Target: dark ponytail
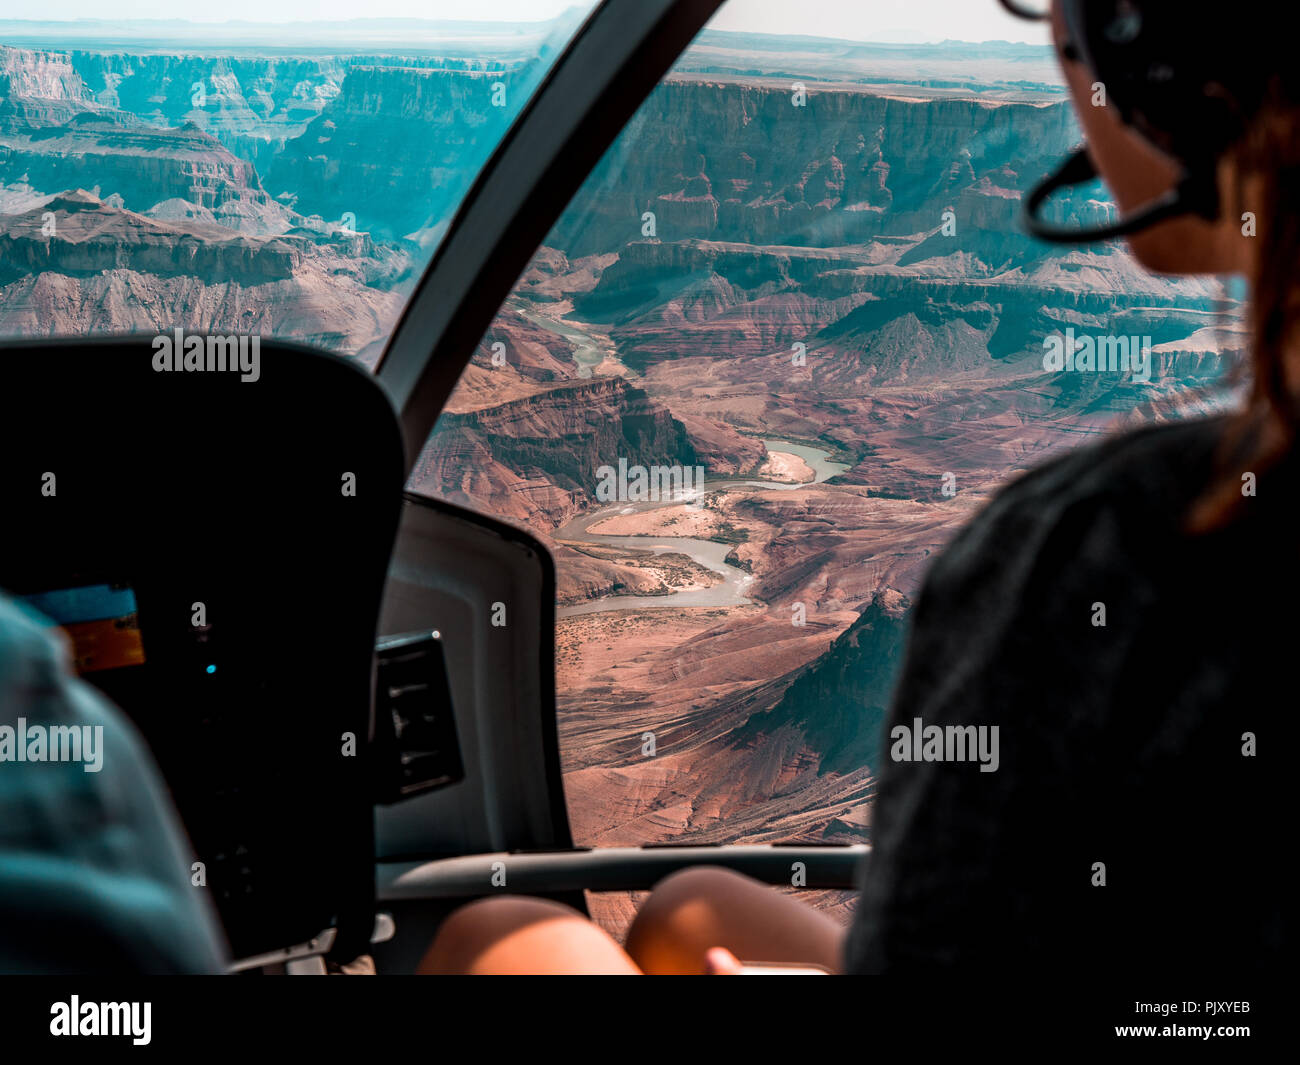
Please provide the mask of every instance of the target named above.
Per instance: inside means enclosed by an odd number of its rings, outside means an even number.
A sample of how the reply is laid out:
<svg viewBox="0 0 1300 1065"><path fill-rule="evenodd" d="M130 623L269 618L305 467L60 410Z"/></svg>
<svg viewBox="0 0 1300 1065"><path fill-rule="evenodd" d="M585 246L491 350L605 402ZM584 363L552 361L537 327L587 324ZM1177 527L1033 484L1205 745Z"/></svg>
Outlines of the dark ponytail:
<svg viewBox="0 0 1300 1065"><path fill-rule="evenodd" d="M1249 211L1255 213L1259 246L1250 300L1251 384L1247 406L1230 422L1219 452L1215 477L1188 514L1188 526L1192 532L1208 532L1223 528L1240 516L1244 499L1243 476L1252 472L1258 481L1292 455L1300 428L1300 365L1291 365L1289 357L1300 363L1300 103L1277 76L1269 85L1262 108L1233 153L1239 171L1258 203L1247 203L1239 188L1237 197L1224 196L1238 213Z"/></svg>

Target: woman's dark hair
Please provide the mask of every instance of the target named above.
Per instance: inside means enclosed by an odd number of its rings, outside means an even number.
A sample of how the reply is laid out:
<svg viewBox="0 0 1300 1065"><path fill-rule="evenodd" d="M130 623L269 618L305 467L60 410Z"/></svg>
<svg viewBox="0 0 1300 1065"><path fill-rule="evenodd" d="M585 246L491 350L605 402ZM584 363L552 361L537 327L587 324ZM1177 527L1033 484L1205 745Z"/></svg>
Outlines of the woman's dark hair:
<svg viewBox="0 0 1300 1065"><path fill-rule="evenodd" d="M1193 532L1210 532L1225 527L1238 517L1244 500L1243 477L1252 472L1258 481L1291 455L1300 431L1300 386L1295 367L1288 365L1288 351L1300 335L1300 101L1292 78L1277 74L1269 79L1261 103L1232 154L1240 177L1236 196L1224 195L1225 210L1251 211L1256 218L1259 247L1249 306L1251 382L1246 407L1231 420L1219 456L1215 478L1190 512L1187 523ZM1249 196L1259 202L1246 203L1241 189L1249 187Z"/></svg>

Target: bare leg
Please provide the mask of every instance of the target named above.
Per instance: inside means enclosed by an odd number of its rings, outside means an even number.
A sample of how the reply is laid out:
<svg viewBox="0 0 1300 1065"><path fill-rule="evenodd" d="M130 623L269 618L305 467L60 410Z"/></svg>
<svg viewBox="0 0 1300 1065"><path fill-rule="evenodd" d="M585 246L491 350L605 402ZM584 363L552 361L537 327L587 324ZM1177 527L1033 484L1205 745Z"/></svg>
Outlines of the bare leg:
<svg viewBox="0 0 1300 1065"><path fill-rule="evenodd" d="M639 974L637 966L612 938L573 908L552 901L519 896L508 896L479 900L459 908L444 921L418 968L419 973L442 974L558 975L563 974Z"/></svg>
<svg viewBox="0 0 1300 1065"><path fill-rule="evenodd" d="M705 973L708 950L722 946L746 963L810 963L838 972L845 929L834 920L758 881L722 868L698 867L675 873L661 881L642 906L628 933L626 950L576 910L548 900L514 896L484 899L465 905L446 918L417 971L435 974L568 974Z"/></svg>
<svg viewBox="0 0 1300 1065"><path fill-rule="evenodd" d="M839 972L845 929L837 922L795 899L748 877L723 868L697 867L675 873L661 881L641 908L628 933L625 949L642 971L649 974L704 973L706 952L712 947L724 947L745 963L809 963Z"/></svg>

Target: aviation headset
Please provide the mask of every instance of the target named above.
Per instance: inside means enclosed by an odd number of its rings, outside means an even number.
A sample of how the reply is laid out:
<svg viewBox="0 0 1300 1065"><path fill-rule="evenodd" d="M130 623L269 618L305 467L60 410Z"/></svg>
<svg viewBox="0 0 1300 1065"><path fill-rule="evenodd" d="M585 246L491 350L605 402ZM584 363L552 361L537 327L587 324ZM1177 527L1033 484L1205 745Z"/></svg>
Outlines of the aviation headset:
<svg viewBox="0 0 1300 1065"><path fill-rule="evenodd" d="M1105 88L1107 105L1116 107L1121 121L1179 164L1183 175L1172 189L1115 223L1089 228L1060 228L1044 221L1040 214L1048 198L1058 190L1092 181L1099 175L1083 147L1078 148L1028 195L1025 205L1026 227L1038 238L1057 243L1088 243L1130 234L1171 217L1192 213L1211 221L1220 216L1216 162L1244 132L1248 118L1263 99L1269 76L1282 68L1270 60L1281 28L1250 34L1257 27L1243 26L1245 40L1235 39L1218 18L1209 18L1212 4L1180 0L1057 0L1067 35L1061 50L1066 58L1082 62ZM1045 0L1000 0L1012 14L1029 19L1050 19ZM1259 9L1248 0L1238 0L1237 9L1248 16Z"/></svg>

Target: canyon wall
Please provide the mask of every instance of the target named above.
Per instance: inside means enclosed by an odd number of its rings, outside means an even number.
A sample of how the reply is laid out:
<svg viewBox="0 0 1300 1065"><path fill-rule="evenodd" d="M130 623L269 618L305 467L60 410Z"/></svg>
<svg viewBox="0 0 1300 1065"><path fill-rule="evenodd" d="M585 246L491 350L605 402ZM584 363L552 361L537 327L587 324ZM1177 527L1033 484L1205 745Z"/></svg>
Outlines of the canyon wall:
<svg viewBox="0 0 1300 1065"><path fill-rule="evenodd" d="M483 509L497 516L544 528L556 526L595 503L598 467L626 459L629 465L696 465L698 458L683 426L639 389L616 377L600 377L563 383L489 408L443 414L413 473L411 482L418 489L428 484L442 498Z"/></svg>
<svg viewBox="0 0 1300 1065"><path fill-rule="evenodd" d="M951 206L974 218L995 188L1017 193L1039 178L1079 135L1066 103L989 103L973 98L912 98L837 87L809 86L806 107L794 106L789 87L741 81L713 81L701 76L673 76L656 89L586 183L549 242L574 256L610 249L641 237L642 212L655 212L657 237L668 242L687 238L825 247L866 241L877 234L908 233L938 225L940 211ZM989 191L978 196L981 178Z"/></svg>
<svg viewBox="0 0 1300 1065"><path fill-rule="evenodd" d="M425 229L441 232L514 115L514 107L503 104L527 93L537 72L476 72L375 66L350 68L339 93L301 135L288 142L268 166L267 183L272 192L290 195L296 210L332 219L353 212L357 227L387 237L409 236Z"/></svg>

